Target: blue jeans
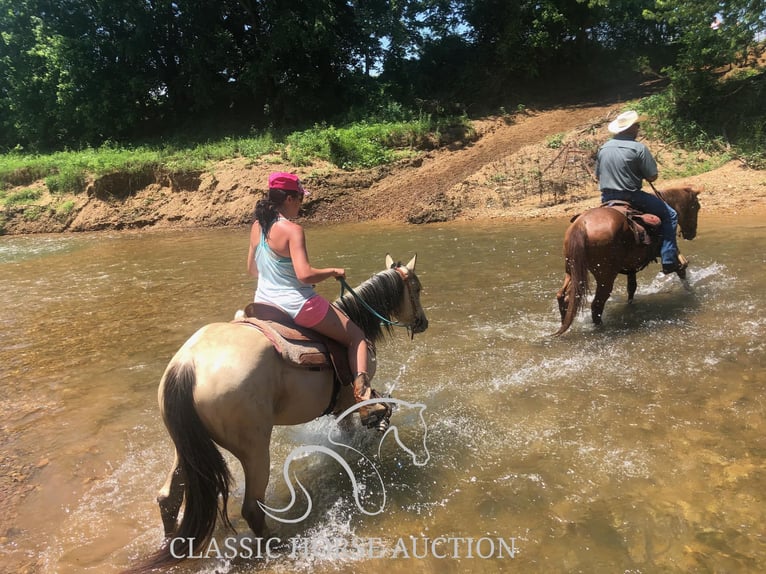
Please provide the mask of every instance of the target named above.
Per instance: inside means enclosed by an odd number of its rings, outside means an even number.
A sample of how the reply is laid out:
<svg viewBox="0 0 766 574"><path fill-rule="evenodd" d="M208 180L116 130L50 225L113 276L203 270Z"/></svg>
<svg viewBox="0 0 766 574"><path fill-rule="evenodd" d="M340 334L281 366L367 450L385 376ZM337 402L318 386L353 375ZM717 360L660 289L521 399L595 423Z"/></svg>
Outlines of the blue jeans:
<svg viewBox="0 0 766 574"><path fill-rule="evenodd" d="M678 259L678 250L676 234L677 224L677 213L672 207L656 196L642 191L631 192L627 191L602 190L601 196L602 202L615 200L628 202L640 211L655 215L661 219L661 232L662 238L661 255L662 265L675 265Z"/></svg>

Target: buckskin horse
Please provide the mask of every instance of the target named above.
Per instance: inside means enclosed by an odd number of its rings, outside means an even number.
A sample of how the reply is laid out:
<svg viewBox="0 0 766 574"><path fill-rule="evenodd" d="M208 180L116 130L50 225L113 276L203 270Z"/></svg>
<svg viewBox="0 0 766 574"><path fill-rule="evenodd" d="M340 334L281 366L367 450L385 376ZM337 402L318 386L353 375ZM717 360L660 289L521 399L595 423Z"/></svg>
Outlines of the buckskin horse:
<svg viewBox="0 0 766 574"><path fill-rule="evenodd" d="M173 551L170 539L194 540L196 548L204 547L212 537L218 516L230 528L227 506L231 478L228 467L218 447L228 450L240 461L245 475L245 491L241 513L257 538L264 533L264 498L270 471L270 440L274 425L295 425L308 422L330 411L337 415L355 404L351 385L337 385L331 369L308 369L285 361L262 332L245 321L235 321L227 323L213 323L200 328L172 358L160 381L158 398L163 420L175 446L175 460L157 499L164 528L165 542L154 554L130 568L127 572L143 572L169 566L187 557L178 553L188 552L188 544L181 544ZM364 331L371 348L396 325L406 327L412 336L426 330L428 322L420 303L421 284L415 273L416 255L405 266L386 255L386 268L334 302ZM374 361L370 361L370 377L374 375ZM178 517L183 502L184 510L180 523Z"/></svg>
<svg viewBox="0 0 766 574"><path fill-rule="evenodd" d="M565 266L565 277L563 285L556 295L561 316L561 325L554 337L563 334L571 325L576 314L584 308L589 289L588 271L593 274L597 285L591 308L592 322L597 325L601 325L604 306L612 291L615 279L619 273L627 275L628 302L632 302L637 287L636 274L659 256L661 243L658 227L654 228L645 222L647 242L639 239L640 231L623 210L602 206L587 211L575 217L565 233L564 244ZM656 194L676 210L682 237L690 241L696 236L698 216L700 205L698 199L699 191L687 186L665 189Z"/></svg>

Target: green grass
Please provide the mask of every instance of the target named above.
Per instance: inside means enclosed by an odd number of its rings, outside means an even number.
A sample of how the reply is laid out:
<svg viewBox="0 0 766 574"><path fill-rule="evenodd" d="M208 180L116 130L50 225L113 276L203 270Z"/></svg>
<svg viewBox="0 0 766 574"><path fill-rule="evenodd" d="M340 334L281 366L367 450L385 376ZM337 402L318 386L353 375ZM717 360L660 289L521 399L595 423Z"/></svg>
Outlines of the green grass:
<svg viewBox="0 0 766 574"><path fill-rule="evenodd" d="M81 193L85 190L88 180L112 173L144 173L148 171L174 173L203 171L216 162L231 158L242 157L254 160L268 156L277 156L295 166L308 166L318 160L326 160L343 169L366 168L391 162L417 149L439 145L456 137L472 137L473 133L466 118L444 118L437 120L424 117L413 121L368 123L358 122L341 127L320 126L287 135L280 139L271 132L247 137L234 137L192 145L174 142L158 146L123 147L111 144L77 151L65 151L44 155L28 155L15 152L0 156L0 189L25 185L43 179L52 194Z"/></svg>
<svg viewBox="0 0 766 574"><path fill-rule="evenodd" d="M698 151L711 156L711 169L736 156L752 168L761 169L766 168L766 114L763 107L763 86L766 79L766 72L761 68L742 71L720 79L710 79L704 86L704 98L700 92L670 89L643 99L636 106L637 110L650 116L651 120L641 126L648 136L676 146L688 151ZM695 165L687 175L704 171L707 165Z"/></svg>
<svg viewBox="0 0 766 574"><path fill-rule="evenodd" d="M42 196L42 192L40 189L28 188L26 189L22 189L15 192L3 192L0 196L0 204L5 206L22 205L27 205L32 204Z"/></svg>
<svg viewBox="0 0 766 574"><path fill-rule="evenodd" d="M71 213L75 205L75 202L71 200L67 200L56 206L55 212L58 217L63 219Z"/></svg>
<svg viewBox="0 0 766 574"><path fill-rule="evenodd" d="M13 153L0 156L0 187L24 185L43 178L51 193L79 193L84 191L88 177L97 177L112 173L139 173L148 170L164 170L175 173L202 170L214 162L231 157L258 157L275 150L277 146L271 135L251 138L230 138L189 147L170 145L159 147L138 146L133 148L106 145L99 148L89 148L79 151L66 151L43 155L29 155Z"/></svg>
<svg viewBox="0 0 766 574"><path fill-rule="evenodd" d="M564 133L560 133L548 137L546 140L546 146L551 149L558 149L562 146L564 138L566 134Z"/></svg>
<svg viewBox="0 0 766 574"><path fill-rule="evenodd" d="M466 118L452 118L448 120L435 122L425 116L417 120L402 122L358 122L342 127L318 125L308 130L293 133L286 137L286 147L283 153L284 159L297 166L310 166L315 159L325 160L343 169L368 168L386 164L406 156L416 150L441 145L455 138L473 137L474 133Z"/></svg>

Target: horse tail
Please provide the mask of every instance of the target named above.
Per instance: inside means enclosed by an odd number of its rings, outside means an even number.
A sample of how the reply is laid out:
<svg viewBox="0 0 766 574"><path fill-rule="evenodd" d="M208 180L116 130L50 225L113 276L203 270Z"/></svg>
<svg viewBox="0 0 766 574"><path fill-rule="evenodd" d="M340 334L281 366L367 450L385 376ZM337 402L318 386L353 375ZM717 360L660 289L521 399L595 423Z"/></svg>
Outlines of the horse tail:
<svg viewBox="0 0 766 574"><path fill-rule="evenodd" d="M587 231L578 218L567 238L565 252L565 267L570 279L565 295L565 299L568 303L565 315L562 320L562 324L554 336L562 335L572 324L576 315L584 308L589 289L588 265L586 251Z"/></svg>
<svg viewBox="0 0 766 574"><path fill-rule="evenodd" d="M184 512L175 532L168 536L160 549L132 568L126 570L124 574L138 574L161 568L166 568L189 557L195 549L205 549L213 534L218 514L226 526L233 529L228 517L227 508L229 489L232 479L225 460L204 426L194 406L193 392L196 382L195 370L192 362L174 363L166 372L162 394L162 407L164 422L175 446L178 458L178 470L183 478ZM222 502L219 509L218 499L219 494Z"/></svg>

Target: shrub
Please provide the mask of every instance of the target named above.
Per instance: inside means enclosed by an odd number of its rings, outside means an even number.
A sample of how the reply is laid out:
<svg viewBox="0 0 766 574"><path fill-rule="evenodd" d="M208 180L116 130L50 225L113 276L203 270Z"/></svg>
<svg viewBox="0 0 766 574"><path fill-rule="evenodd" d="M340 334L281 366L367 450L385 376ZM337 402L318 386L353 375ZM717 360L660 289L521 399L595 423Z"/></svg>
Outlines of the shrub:
<svg viewBox="0 0 766 574"><path fill-rule="evenodd" d="M85 173L81 168L69 166L64 166L61 171L45 178L45 183L52 194L63 193L70 193L77 194L83 192L86 186L86 180Z"/></svg>
<svg viewBox="0 0 766 574"><path fill-rule="evenodd" d="M56 216L60 218L64 218L70 214L75 206L75 202L71 200L68 200L56 206L55 211Z"/></svg>
<svg viewBox="0 0 766 574"><path fill-rule="evenodd" d="M9 206L14 205L26 205L31 204L38 200L42 195L42 191L38 189L28 188L29 189L24 189L14 192L6 194L4 200L5 205Z"/></svg>

